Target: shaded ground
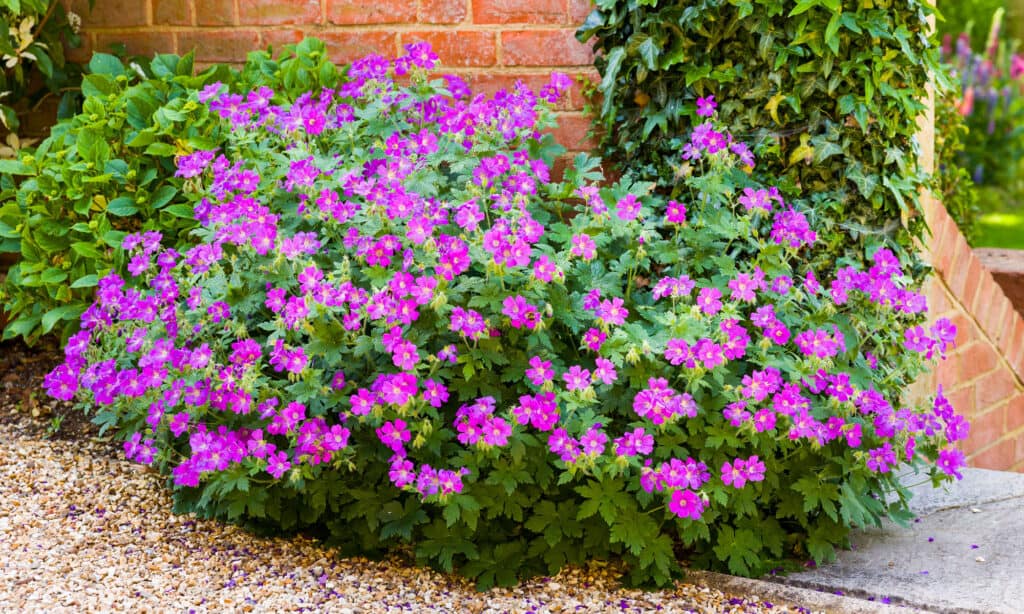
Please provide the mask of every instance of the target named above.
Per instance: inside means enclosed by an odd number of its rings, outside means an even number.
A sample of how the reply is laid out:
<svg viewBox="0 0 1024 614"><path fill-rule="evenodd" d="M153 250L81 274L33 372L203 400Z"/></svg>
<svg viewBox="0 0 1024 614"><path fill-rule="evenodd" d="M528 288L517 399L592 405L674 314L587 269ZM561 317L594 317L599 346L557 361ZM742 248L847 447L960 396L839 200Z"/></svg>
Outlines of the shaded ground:
<svg viewBox="0 0 1024 614"><path fill-rule="evenodd" d="M20 341L10 341L0 342L0 424L10 425L23 434L37 437L76 441L98 436L98 431L82 411L74 409L70 403L64 403L46 396L42 386L44 376L59 363L62 357L54 340L45 339L35 346L29 347Z"/></svg>

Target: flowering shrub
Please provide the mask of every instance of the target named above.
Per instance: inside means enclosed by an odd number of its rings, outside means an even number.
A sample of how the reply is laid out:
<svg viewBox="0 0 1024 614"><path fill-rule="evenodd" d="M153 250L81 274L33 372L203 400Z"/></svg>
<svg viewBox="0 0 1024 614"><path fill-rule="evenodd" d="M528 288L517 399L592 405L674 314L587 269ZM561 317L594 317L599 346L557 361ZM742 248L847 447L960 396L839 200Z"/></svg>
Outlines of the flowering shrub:
<svg viewBox="0 0 1024 614"><path fill-rule="evenodd" d="M958 471L964 457L948 444L964 437L968 426L941 395L923 407L900 407L899 397L930 357L944 352L956 332L945 320L928 329L916 324L926 306L888 247L873 245L870 269L815 270L809 263L817 241L815 213L748 175L755 154L709 121L698 128L685 151L694 171L681 180L683 198L667 202L630 178L603 186L598 161L583 154L557 179L551 162L562 150L543 132L553 125L549 104L569 85L559 74L538 95L520 86L489 98L472 95L457 77L427 80L436 58L427 45L413 44L394 62L374 55L354 63L336 88L312 92L290 105L275 105L268 89L237 96L214 84L196 97L232 128L225 149L181 155L177 164L200 225L189 248L165 250L156 231L126 236L130 277L104 276L61 365L45 381L52 396L79 400L102 426L121 434L127 456L169 474L178 510L325 532L349 551L372 552L409 542L419 561L474 577L482 588L592 558L618 556L630 564L632 582L666 583L678 570L675 547L684 546L696 562L756 576L792 555L827 560L852 526L909 516L897 469L926 467L935 480ZM713 117L715 102L706 98L701 113Z"/></svg>

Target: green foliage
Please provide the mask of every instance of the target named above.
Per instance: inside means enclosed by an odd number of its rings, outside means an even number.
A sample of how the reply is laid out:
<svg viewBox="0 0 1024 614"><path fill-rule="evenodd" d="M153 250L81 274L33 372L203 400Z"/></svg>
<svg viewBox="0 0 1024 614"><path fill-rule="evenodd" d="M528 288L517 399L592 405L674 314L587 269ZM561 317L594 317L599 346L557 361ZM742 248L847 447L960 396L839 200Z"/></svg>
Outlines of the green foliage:
<svg viewBox="0 0 1024 614"><path fill-rule="evenodd" d="M939 103L949 108L937 110L937 120L950 124L955 120L942 118L943 113L957 112L965 129L957 132L956 150L946 154L956 165L969 173L975 185L986 189L978 192L987 196L982 208L988 210L1024 208L1024 167L1020 161L1024 156L1024 97L1020 96L1024 82L1024 57L1017 53L1019 42L999 36L1001 21L999 12L989 38L991 44L988 48L970 47L966 33L959 36L954 43L943 44L945 66L960 86Z"/></svg>
<svg viewBox="0 0 1024 614"><path fill-rule="evenodd" d="M968 169L963 166L964 142L969 130L965 118L959 113L959 106L962 100L962 93L958 85L937 97L935 108L935 162L936 168L929 188L933 196L943 204L969 242L973 245L978 237L978 193Z"/></svg>
<svg viewBox="0 0 1024 614"><path fill-rule="evenodd" d="M936 23L936 30L941 38L954 38L963 33L967 33L971 47L975 49L984 49L987 42L993 21L993 16L998 10L1007 8L1007 0L944 0L938 4L938 12L941 17Z"/></svg>
<svg viewBox="0 0 1024 614"><path fill-rule="evenodd" d="M599 114L604 128L603 147L621 166L636 169L667 191L674 191L690 166L680 158L681 147L695 122L695 100L712 94L721 102L720 115L736 136L770 150L758 170L766 180L795 193L817 196L815 211L837 224L823 237L831 246L820 255L827 262L861 255L869 236L886 235L907 248L924 229L918 210L918 193L925 180L918 168L915 119L924 108L929 72L937 69L937 50L928 40L930 5L917 0L693 0L670 2L636 0L600 0L578 33L579 40L594 39L603 101ZM912 274L918 278L925 270L918 266Z"/></svg>
<svg viewBox="0 0 1024 614"><path fill-rule="evenodd" d="M80 67L67 62L64 55L64 46L79 47L81 41L77 30L81 20L75 16L70 19L61 0L0 0L0 54L3 64L0 75L0 123L8 132L17 133L21 122L19 116L29 112L45 95L60 95L59 113L66 114L76 107L77 97L76 86L81 76Z"/></svg>
<svg viewBox="0 0 1024 614"><path fill-rule="evenodd" d="M170 247L180 243L194 226L191 202L184 196L185 180L174 177L176 156L223 145L227 131L211 120L207 107L187 98L205 86L220 81L241 92L268 85L275 87L280 100L290 100L311 88L334 85L339 71L328 59L323 42L310 39L286 48L275 60L269 51L252 52L242 72L218 65L194 75L193 55L158 54L150 61L141 60L127 65L114 55L98 53L92 57L81 87L85 99L80 113L58 123L35 151L15 160L0 161L0 251L21 252L21 261L12 268L0 295L11 317L3 338L23 337L30 342L54 330L66 337L77 329L77 319L87 305L98 279L111 270L123 271L126 263L116 249L125 233L159 229Z"/></svg>
<svg viewBox="0 0 1024 614"><path fill-rule="evenodd" d="M792 558L828 560L845 544L850 527L906 517L907 498L899 470L956 473L964 457L948 444L966 436L966 422L943 401L902 408L905 390L956 335L948 320L919 328L924 301L886 235L868 235L866 252L834 266L820 265L833 222L817 210L827 202L784 194L756 179L754 151L718 147L733 138L713 122L693 145L701 154L667 199L634 175L606 183L600 160L581 153L555 178L549 170L560 149L546 133L554 126L551 103L570 80L557 74L539 96L523 88L475 98L458 79L432 79L429 48L411 46L412 58L360 60L330 89L274 104L265 97L236 113L224 86L188 96L231 127L222 146L176 159L200 225L170 254L152 234L133 233L122 243L136 266L132 276L104 275L79 333L65 347L66 361L47 377L46 388L60 399L76 398L98 423L124 441L126 454L169 475L177 510L283 530L314 530L350 553L412 552L419 563L468 575L483 589L590 559L621 559L633 584L665 585L681 573L677 551L700 565L756 577Z"/></svg>

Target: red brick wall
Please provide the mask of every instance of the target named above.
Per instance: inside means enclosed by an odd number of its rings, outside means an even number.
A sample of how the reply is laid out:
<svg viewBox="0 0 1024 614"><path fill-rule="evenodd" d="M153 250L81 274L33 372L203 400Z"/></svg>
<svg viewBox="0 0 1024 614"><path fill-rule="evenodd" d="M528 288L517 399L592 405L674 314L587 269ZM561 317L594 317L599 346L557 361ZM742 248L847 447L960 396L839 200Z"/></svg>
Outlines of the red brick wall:
<svg viewBox="0 0 1024 614"><path fill-rule="evenodd" d="M962 447L971 465L984 468L1024 471L1024 322L988 271L984 269L955 224L941 204L929 200L926 213L933 237L927 251L937 272L926 289L933 317L949 317L958 328L957 347L921 385L926 389L940 383L956 409L971 421L971 434Z"/></svg>
<svg viewBox="0 0 1024 614"><path fill-rule="evenodd" d="M324 39L335 62L343 63L373 52L393 57L400 53L404 44L420 40L429 41L441 58L442 70L465 77L474 91L489 92L512 85L518 78L537 89L555 69L572 75L593 74L591 49L575 40L574 33L591 9L590 0L97 0L94 10L89 13L87 0L67 0L82 17L87 38L83 52L108 50L111 43L124 42L130 53L150 55L155 52L185 53L194 49L199 63L242 63L250 50L296 42L309 35ZM586 149L589 123L581 112L584 102L578 88L561 103L557 139L571 149Z"/></svg>
<svg viewBox="0 0 1024 614"><path fill-rule="evenodd" d="M521 79L538 88L553 70L594 77L591 50L574 40L574 31L590 11L590 0L98 0L95 10L88 13L87 0L67 0L82 16L86 31L85 54L122 41L132 53L196 51L197 61L241 63L249 50L296 42L309 34L324 39L334 61L341 63L369 53L397 56L405 43L428 40L441 57L444 71L463 75L476 91L491 92ZM929 252L940 275L927 288L934 316L949 316L959 328L957 348L921 386L941 383L956 407L973 421L972 434L963 447L973 466L1024 471L1024 324L988 272L984 270L941 205L932 203L927 212L934 235ZM586 149L588 121L582 112L583 98L577 89L561 105L558 139L572 149Z"/></svg>

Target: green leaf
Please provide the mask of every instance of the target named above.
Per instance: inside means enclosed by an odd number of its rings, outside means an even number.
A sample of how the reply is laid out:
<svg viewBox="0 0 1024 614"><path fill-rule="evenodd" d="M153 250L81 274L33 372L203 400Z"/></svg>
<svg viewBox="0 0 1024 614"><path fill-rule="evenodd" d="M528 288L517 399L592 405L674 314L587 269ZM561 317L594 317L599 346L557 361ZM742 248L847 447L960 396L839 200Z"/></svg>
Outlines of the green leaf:
<svg viewBox="0 0 1024 614"><path fill-rule="evenodd" d="M74 289L81 288L94 287L98 285L98 274L90 274L81 277L72 283L70 287Z"/></svg>
<svg viewBox="0 0 1024 614"><path fill-rule="evenodd" d="M71 249L77 254L84 257L95 259L100 259L103 257L101 253L97 248L93 242L78 241L71 244ZM72 287L77 287L73 285Z"/></svg>
<svg viewBox="0 0 1024 614"><path fill-rule="evenodd" d="M172 215L179 218L191 219L194 215L193 206L186 204L176 204L163 208L162 212L170 213Z"/></svg>
<svg viewBox="0 0 1024 614"><path fill-rule="evenodd" d="M95 52L88 65L89 71L94 74L99 74L108 75L116 77L125 74L125 69L122 63L116 56L105 53Z"/></svg>
<svg viewBox="0 0 1024 614"><path fill-rule="evenodd" d="M110 214L123 217L136 214L138 210L133 199L127 196L123 196L116 198L108 203L106 210Z"/></svg>
<svg viewBox="0 0 1024 614"><path fill-rule="evenodd" d="M84 76L82 80L82 94L89 98L100 97L104 97L116 91L117 88L116 81L108 75L98 74Z"/></svg>
<svg viewBox="0 0 1024 614"><path fill-rule="evenodd" d="M34 174L33 168L19 161L10 159L0 159L0 174L9 175L30 175Z"/></svg>
<svg viewBox="0 0 1024 614"><path fill-rule="evenodd" d="M833 54L839 54L839 42L838 31L841 24L842 12L836 11L831 17L826 28L824 37L826 44L831 49Z"/></svg>
<svg viewBox="0 0 1024 614"><path fill-rule="evenodd" d="M60 269L50 267L43 271L43 273L39 276L41 281L48 284L55 284L60 283L67 279L68 273Z"/></svg>
<svg viewBox="0 0 1024 614"><path fill-rule="evenodd" d="M164 185L157 189L150 198L149 205L155 209L161 208L177 195L178 189L171 185Z"/></svg>
<svg viewBox="0 0 1024 614"><path fill-rule="evenodd" d="M145 154L160 156L171 156L175 154L177 150L173 145L161 142L155 142L148 145L145 150Z"/></svg>
<svg viewBox="0 0 1024 614"><path fill-rule="evenodd" d="M41 320L42 326L42 331L44 334L50 332L57 323L64 320L71 320L77 318L85 309L85 305L66 305L50 310L43 315Z"/></svg>

